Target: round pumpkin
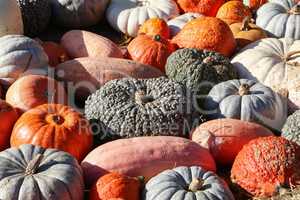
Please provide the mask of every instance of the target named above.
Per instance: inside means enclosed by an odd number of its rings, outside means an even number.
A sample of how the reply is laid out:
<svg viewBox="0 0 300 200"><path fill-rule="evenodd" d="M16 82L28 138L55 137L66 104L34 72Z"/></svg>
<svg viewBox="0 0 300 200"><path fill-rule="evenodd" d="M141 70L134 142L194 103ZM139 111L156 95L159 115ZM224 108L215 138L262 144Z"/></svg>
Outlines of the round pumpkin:
<svg viewBox="0 0 300 200"><path fill-rule="evenodd" d="M70 28L75 28L86 27L94 25L98 23L103 17L106 8L110 0L51 0L52 14L54 23L60 26Z"/></svg>
<svg viewBox="0 0 300 200"><path fill-rule="evenodd" d="M61 40L61 44L66 50L69 56L73 58L86 57L92 57L96 58L103 57L110 57L123 58L123 55L121 49L114 43L110 40L97 34L91 32L78 30L73 30L64 34Z"/></svg>
<svg viewBox="0 0 300 200"><path fill-rule="evenodd" d="M62 84L53 79L49 77L37 75L29 75L21 78L16 81L8 90L6 96L6 101L13 106L23 112L27 111L37 106L48 103L67 103L67 95Z"/></svg>
<svg viewBox="0 0 300 200"><path fill-rule="evenodd" d="M10 147L10 138L13 128L13 127L19 116L19 115L16 109L15 109L9 104L3 100L0 100L0 122L1 120L0 127L0 151L2 151Z"/></svg>
<svg viewBox="0 0 300 200"><path fill-rule="evenodd" d="M41 73L45 75L48 64L48 57L39 43L31 38L19 35L7 35L0 38L0 47L1 45L0 52L0 83L6 88L10 86L14 81L20 77L25 74L39 74Z"/></svg>
<svg viewBox="0 0 300 200"><path fill-rule="evenodd" d="M142 199L145 200L168 200L172 199L189 200L233 200L235 199L232 193L227 185L225 181L224 181L211 171L208 171L198 166L187 167L183 166L172 169L169 169L162 172L149 180L149 181L145 186Z"/></svg>
<svg viewBox="0 0 300 200"><path fill-rule="evenodd" d="M174 18L173 18L167 22L167 23L169 27L171 38L172 38L179 33L182 28L190 21L197 18L201 17L202 15L198 13L187 13L183 14Z"/></svg>
<svg viewBox="0 0 300 200"><path fill-rule="evenodd" d="M140 62L144 64L146 64L151 65L159 69L164 72L165 70L165 65L168 58L176 49L175 45L174 45L167 40L163 38L159 35L152 36L146 35L139 35L134 39L130 42L127 48L129 56L132 60Z"/></svg>
<svg viewBox="0 0 300 200"><path fill-rule="evenodd" d="M185 12L193 12L200 13L207 16L215 17L217 13L218 10L225 1L226 0L177 0L177 2L181 9Z"/></svg>
<svg viewBox="0 0 300 200"><path fill-rule="evenodd" d="M23 145L18 148L11 148L4 151L0 152L0 199L11 200L21 199L32 200L42 199L45 200L83 200L84 186L82 171L76 160L67 153L54 149L45 149L41 147L30 145Z"/></svg>
<svg viewBox="0 0 300 200"><path fill-rule="evenodd" d="M45 29L50 21L51 14L51 10L50 1L48 0L17 0L18 4L21 9L22 16L24 27L24 31L25 35L32 37L35 36L45 30Z"/></svg>
<svg viewBox="0 0 300 200"><path fill-rule="evenodd" d="M245 17L247 17L251 18L252 15L250 9L243 4L243 2L236 0L232 1L229 1L221 6L217 13L216 17L221 19L230 25L231 24L239 22L242 22Z"/></svg>
<svg viewBox="0 0 300 200"><path fill-rule="evenodd" d="M81 164L87 186L91 185L100 177L110 172L118 172L133 177L141 176L145 177L145 181L149 180L150 178L167 169L170 169L177 166L200 166L207 170L214 171L216 170L215 162L207 149L188 139L178 137L164 136L151 136L149 137L138 137L127 139L116 140L105 144L98 147L88 154Z"/></svg>
<svg viewBox="0 0 300 200"><path fill-rule="evenodd" d="M205 49L215 51L221 53L226 56L230 56L235 52L236 42L232 33L229 27L226 23L219 19L211 17L201 17L196 19L192 20L186 24L183 29L171 40L181 48L192 48Z"/></svg>
<svg viewBox="0 0 300 200"><path fill-rule="evenodd" d="M205 112L209 117L214 119L223 118L228 118L239 119L246 121L255 122L276 130L281 130L282 127L287 117L287 113L285 105L281 97L271 89L259 83L252 80L242 79L238 80L231 80L224 82L218 84L212 88L207 97L205 103L204 107Z"/></svg>
<svg viewBox="0 0 300 200"><path fill-rule="evenodd" d="M260 137L271 136L274 134L271 131L264 127L258 124L235 119L218 119L214 120L211 120L202 124L190 133L190 138L199 144L203 147L208 149L214 157L215 161L222 165L231 165L237 155L244 145L253 139Z"/></svg>
<svg viewBox="0 0 300 200"><path fill-rule="evenodd" d="M243 0L244 5L248 6L252 11L256 11L257 9L269 1L267 0Z"/></svg>
<svg viewBox="0 0 300 200"><path fill-rule="evenodd" d="M270 2L265 4L258 9L257 14L256 24L267 31L268 31L269 35L281 38L281 37L288 38L300 39L300 32L298 31L300 27L299 23L296 22L300 20L300 5L296 1L292 0L273 0Z"/></svg>
<svg viewBox="0 0 300 200"><path fill-rule="evenodd" d="M189 102L184 93L184 87L180 84L163 77L150 79L140 79L126 78L119 80L113 80L107 83L88 98L85 105L85 115L87 119L95 122L96 133L101 138L121 138L141 136L160 135L185 136L185 130L190 122L190 114L187 110Z"/></svg>
<svg viewBox="0 0 300 200"><path fill-rule="evenodd" d="M49 60L49 65L52 67L54 67L61 63L65 62L65 61L69 60L69 56L67 54L66 50L59 44L54 42L48 41L46 42L42 42L42 44L41 44L45 52L48 56Z"/></svg>
<svg viewBox="0 0 300 200"><path fill-rule="evenodd" d="M165 20L158 18L151 18L144 22L140 28L138 34L144 34L152 36L159 35L164 38L167 39L169 39L170 35L170 31L168 25Z"/></svg>
<svg viewBox="0 0 300 200"><path fill-rule="evenodd" d="M139 200L140 193L140 189L142 184L139 178L135 178L123 175L118 173L113 172L108 174L107 174L99 178L92 188L89 196L89 200L111 200L116 198L120 198L126 200Z"/></svg>
<svg viewBox="0 0 300 200"><path fill-rule="evenodd" d="M231 31L232 31L235 38L236 39L238 48L242 48L251 43L256 41L267 37L267 35L264 30L257 26L257 25L250 23L250 19L251 18L248 17L244 18L243 22L239 22L231 24L230 27Z"/></svg>
<svg viewBox="0 0 300 200"><path fill-rule="evenodd" d="M11 137L11 147L17 147L23 144L31 144L40 146L46 148L55 148L69 153L75 157L80 162L91 149L93 144L93 138L89 122L79 113L70 107L59 104L44 104L26 112L19 118L14 127Z"/></svg>
<svg viewBox="0 0 300 200"><path fill-rule="evenodd" d="M6 0L0 2L0 37L11 34L18 34L22 35L23 33L23 24L21 11L19 6L18 5L16 0Z"/></svg>
<svg viewBox="0 0 300 200"><path fill-rule="evenodd" d="M264 137L252 140L244 146L235 159L231 172L231 176L232 182L239 186L255 197L260 197L276 195L281 187L290 186L296 182L299 182L300 178L299 168L300 164L300 147L297 145L281 137L269 136L271 137Z"/></svg>
<svg viewBox="0 0 300 200"><path fill-rule="evenodd" d="M137 36L139 28L145 21L151 18L159 18L163 19L167 21L167 20L176 16L180 13L176 4L173 0L111 0L110 4L107 9L106 13L106 17L110 25L116 30L133 37Z"/></svg>
<svg viewBox="0 0 300 200"><path fill-rule="evenodd" d="M283 97L288 97L289 100L288 105L291 111L299 108L300 104L299 93L300 84L299 79L300 69L298 68L300 61L299 53L300 45L300 41L289 38L278 39L272 38L266 38L253 43L247 46L238 53L232 60L233 65L236 67L241 78L256 80L270 87L275 91L281 93Z"/></svg>
<svg viewBox="0 0 300 200"><path fill-rule="evenodd" d="M299 121L300 117L300 110L296 111L291 115L288 117L285 123L281 132L283 137L300 145L300 135L299 137L300 132L299 131L300 125Z"/></svg>

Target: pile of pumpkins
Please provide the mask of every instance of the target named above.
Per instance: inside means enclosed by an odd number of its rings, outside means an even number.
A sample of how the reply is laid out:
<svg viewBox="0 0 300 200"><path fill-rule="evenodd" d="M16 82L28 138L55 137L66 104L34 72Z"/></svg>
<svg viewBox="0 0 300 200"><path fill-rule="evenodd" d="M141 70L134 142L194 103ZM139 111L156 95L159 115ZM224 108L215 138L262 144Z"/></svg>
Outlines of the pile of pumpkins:
<svg viewBox="0 0 300 200"><path fill-rule="evenodd" d="M199 200L287 199L300 199L300 95L300 2L295 0L114 0L5 0L0 3L0 199L55 200ZM123 35L123 41L118 43L89 30L90 26L107 26ZM52 26L65 30L59 41L42 41L38 36Z"/></svg>

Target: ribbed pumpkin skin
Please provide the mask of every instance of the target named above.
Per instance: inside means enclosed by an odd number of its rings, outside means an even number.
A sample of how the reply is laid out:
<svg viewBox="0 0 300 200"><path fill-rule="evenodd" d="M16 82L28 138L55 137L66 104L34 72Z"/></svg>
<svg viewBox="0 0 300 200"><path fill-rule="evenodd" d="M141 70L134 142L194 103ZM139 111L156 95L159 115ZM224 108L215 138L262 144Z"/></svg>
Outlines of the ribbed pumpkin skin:
<svg viewBox="0 0 300 200"><path fill-rule="evenodd" d="M144 22L139 29L138 35L139 34L144 34L152 36L159 35L164 38L167 39L169 39L170 35L170 31L168 25L164 19L158 18L151 18Z"/></svg>
<svg viewBox="0 0 300 200"><path fill-rule="evenodd" d="M177 2L182 10L185 12L195 12L203 14L207 16L210 16L215 17L217 12L220 7L225 1L226 0L177 0Z"/></svg>
<svg viewBox="0 0 300 200"><path fill-rule="evenodd" d="M281 132L282 132L282 137L283 137L300 145L300 125L300 111L298 110L297 112L296 110L293 114L288 117L285 123Z"/></svg>
<svg viewBox="0 0 300 200"><path fill-rule="evenodd" d="M106 174L112 171L118 172L132 177L143 176L147 180L164 170L172 168L175 166L200 166L208 170L212 171L216 170L215 162L209 152L196 143L190 140L178 137L162 136L156 136L152 137L139 137L128 139L121 139L107 143L98 147L88 154L81 164L83 169L86 182L88 186L95 182L97 178Z"/></svg>
<svg viewBox="0 0 300 200"><path fill-rule="evenodd" d="M226 183L214 173L206 170L198 166L187 167L183 166L184 167L178 167L173 169L169 169L162 172L149 180L145 187L142 200L168 200L172 199L185 200L234 200L234 197ZM192 186L196 180L200 181L201 186L196 186L195 191L193 191Z"/></svg>
<svg viewBox="0 0 300 200"><path fill-rule="evenodd" d="M70 107L58 104L44 104L28 111L19 118L14 127L11 137L11 146L17 147L23 144L31 144L40 146L46 148L55 148L69 153L75 157L80 162L91 149L93 144L93 137L89 123L81 114Z"/></svg>
<svg viewBox="0 0 300 200"><path fill-rule="evenodd" d="M116 198L120 198L126 200L139 200L141 184L140 180L137 178L130 177L117 173L112 172L112 173L107 174L102 177L99 178L92 188L91 191L89 195L89 200L110 200Z"/></svg>
<svg viewBox="0 0 300 200"><path fill-rule="evenodd" d="M23 145L18 148L11 148L4 151L0 152L0 199L11 200L18 200L16 199L28 200L82 200L83 196L84 184L82 175L82 171L76 160L73 157L66 153L55 149L46 149L31 145ZM33 161L37 164L33 168ZM37 161L41 158L40 162Z"/></svg>
<svg viewBox="0 0 300 200"><path fill-rule="evenodd" d="M209 149L214 158L216 162L222 165L231 165L237 155L244 145L253 139L260 137L270 136L274 135L270 130L258 124L234 119L219 119L208 121L202 124L190 133L190 138L202 146Z"/></svg>
<svg viewBox="0 0 300 200"><path fill-rule="evenodd" d="M17 0L18 3L21 9L24 26L24 31L25 35L32 37L35 36L44 30L47 26L50 20L51 15L51 11L50 0Z"/></svg>
<svg viewBox="0 0 300 200"><path fill-rule="evenodd" d="M299 165L300 167L300 147L294 143L287 140L281 137L270 136L256 139L245 145L236 158L231 171L231 177L232 181L254 196L258 197L267 196L271 196L277 193L278 186L290 185L300 180Z"/></svg>

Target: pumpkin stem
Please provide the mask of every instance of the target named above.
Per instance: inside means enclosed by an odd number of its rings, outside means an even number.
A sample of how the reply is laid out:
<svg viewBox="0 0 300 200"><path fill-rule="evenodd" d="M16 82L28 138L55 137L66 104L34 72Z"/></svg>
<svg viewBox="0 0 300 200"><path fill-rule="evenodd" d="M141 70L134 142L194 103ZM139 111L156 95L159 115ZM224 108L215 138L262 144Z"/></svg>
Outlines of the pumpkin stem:
<svg viewBox="0 0 300 200"><path fill-rule="evenodd" d="M243 31L249 31L250 29L250 25L249 27L250 20L251 20L249 16L248 16L244 18L242 22L242 25L240 30Z"/></svg>
<svg viewBox="0 0 300 200"><path fill-rule="evenodd" d="M238 94L241 96L248 95L249 93L250 86L247 84L242 84L239 88Z"/></svg>
<svg viewBox="0 0 300 200"><path fill-rule="evenodd" d="M290 14L296 15L300 15L300 4L298 4L294 6L287 12Z"/></svg>
<svg viewBox="0 0 300 200"><path fill-rule="evenodd" d="M59 57L59 62L62 63L66 61L66 56L67 55L63 54Z"/></svg>
<svg viewBox="0 0 300 200"><path fill-rule="evenodd" d="M189 191L195 192L199 191L202 187L204 183L204 180L196 178L194 179L193 179L189 186Z"/></svg>
<svg viewBox="0 0 300 200"><path fill-rule="evenodd" d="M159 35L155 35L154 38L155 41L160 41L161 40L161 36Z"/></svg>
<svg viewBox="0 0 300 200"><path fill-rule="evenodd" d="M283 58L286 63L288 61L292 58L291 57L297 54L300 54L300 51L292 51L290 52Z"/></svg>
<svg viewBox="0 0 300 200"><path fill-rule="evenodd" d="M140 90L136 92L135 93L135 102L140 105L144 105L155 100L154 99L152 96L146 96L145 92L141 90Z"/></svg>
<svg viewBox="0 0 300 200"><path fill-rule="evenodd" d="M64 121L63 117L62 117L59 115L54 115L53 114L52 119L56 124L62 124Z"/></svg>
<svg viewBox="0 0 300 200"><path fill-rule="evenodd" d="M44 156L42 155L44 154L39 154L41 153L37 154L37 156L32 159L28 164L28 165L25 170L25 174L26 176L31 175L33 175L36 171L40 164Z"/></svg>

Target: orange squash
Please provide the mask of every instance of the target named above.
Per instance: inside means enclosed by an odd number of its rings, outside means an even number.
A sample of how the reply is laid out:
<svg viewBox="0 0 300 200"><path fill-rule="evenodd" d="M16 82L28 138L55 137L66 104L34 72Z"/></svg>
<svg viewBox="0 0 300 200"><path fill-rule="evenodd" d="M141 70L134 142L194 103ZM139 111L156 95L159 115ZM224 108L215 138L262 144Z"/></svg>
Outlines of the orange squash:
<svg viewBox="0 0 300 200"><path fill-rule="evenodd" d="M227 24L221 20L217 18L211 17L203 17L192 20L186 24L183 28L171 41L176 44L181 48L191 48L206 49L214 51L221 53L226 56L230 57L234 53L236 45L236 42L232 32Z"/></svg>
<svg viewBox="0 0 300 200"><path fill-rule="evenodd" d="M236 1L229 1L221 6L217 13L216 17L221 19L230 25L231 24L239 22L242 22L245 17L249 17L250 18L252 17L251 10L240 1L234 0Z"/></svg>
<svg viewBox="0 0 300 200"><path fill-rule="evenodd" d="M65 61L69 60L69 56L68 56L66 51L65 50L61 45L54 42L48 41L46 42L42 42L42 46L44 50L48 56L49 60L49 65L52 67L54 67L61 63L65 62Z"/></svg>
<svg viewBox="0 0 300 200"><path fill-rule="evenodd" d="M138 178L134 178L130 177L117 173L112 172L112 173L107 174L99 178L92 188L90 194L89 200L107 200L118 199L118 198L126 200L139 200L139 193L141 186L141 182Z"/></svg>
<svg viewBox="0 0 300 200"><path fill-rule="evenodd" d="M163 19L157 18L151 18L144 22L140 28L138 34L144 34L152 36L159 35L164 38L167 39L169 39L170 35L170 31L168 25Z"/></svg>
<svg viewBox="0 0 300 200"><path fill-rule="evenodd" d="M17 147L23 144L31 144L47 148L55 148L69 153L75 157L79 161L81 161L87 153L91 150L93 142L93 137L89 122L78 112L67 106L59 104L44 104L26 112L20 117L14 126L10 141L12 147Z"/></svg>
<svg viewBox="0 0 300 200"><path fill-rule="evenodd" d="M216 14L221 5L226 1L224 0L177 0L177 2L181 9L185 12L197 12L203 14L207 16L212 16L212 17L216 16Z"/></svg>
<svg viewBox="0 0 300 200"><path fill-rule="evenodd" d="M244 4L250 8L251 10L255 11L264 4L268 2L268 0L243 0ZM299 0L294 0L297 1Z"/></svg>
<svg viewBox="0 0 300 200"><path fill-rule="evenodd" d="M175 51L176 49L175 45L171 43L167 40L163 38L159 35L152 36L144 35L139 35L139 36L132 40L128 46L127 49L128 49L128 53L131 59L135 61L142 62L140 63L151 65L159 69L164 72L164 68L168 57L169 57L171 53Z"/></svg>

